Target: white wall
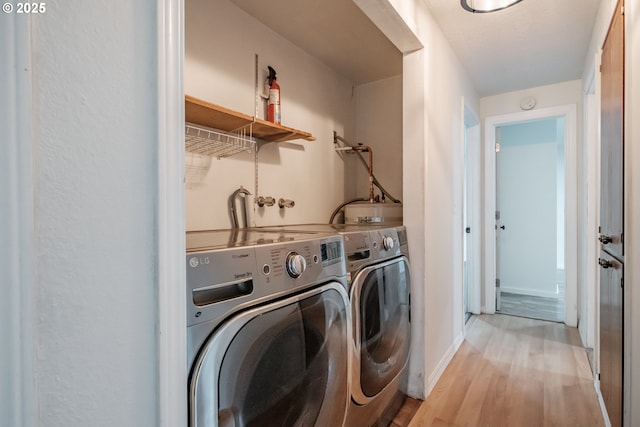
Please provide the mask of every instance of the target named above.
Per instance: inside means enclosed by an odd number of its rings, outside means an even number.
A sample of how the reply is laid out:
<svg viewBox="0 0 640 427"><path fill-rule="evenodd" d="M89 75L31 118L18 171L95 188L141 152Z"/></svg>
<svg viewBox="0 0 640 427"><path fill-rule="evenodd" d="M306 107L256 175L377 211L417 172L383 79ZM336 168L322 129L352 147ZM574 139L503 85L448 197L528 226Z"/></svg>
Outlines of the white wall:
<svg viewBox="0 0 640 427"><path fill-rule="evenodd" d="M254 194L294 200L295 208L283 210L276 207L255 208L254 225L264 225L327 222L334 208L346 199L367 194L367 188L356 188L355 176L348 171L359 167L352 156L344 160L334 151L333 131L350 140L355 139L355 100L353 84L228 1L187 0L185 6L186 35L185 46L185 93L249 115L254 115L254 54L259 53L260 88L265 78L267 65L275 67L281 88L282 124L310 132L318 139L312 142L300 141L266 144L260 148L258 164L258 194L255 193L254 155L245 153L221 160L213 159L210 169L201 185L188 185L186 193L187 230L230 227L227 211L227 200L230 194L241 185ZM260 104L258 117L264 114Z"/></svg>
<svg viewBox="0 0 640 427"><path fill-rule="evenodd" d="M395 198L402 200L402 76L394 77L358 86L356 95L357 133L357 142L371 146L374 154L374 174L383 187ZM357 196L368 198L368 177L367 170L362 167L357 166Z"/></svg>
<svg viewBox="0 0 640 427"><path fill-rule="evenodd" d="M462 104L463 97L468 107L477 111L478 98L469 81L463 68L428 11L426 5L420 1L403 2L390 1L386 3L404 23L404 30L413 34L425 48L416 51L404 52L403 75L403 187L404 221L407 227L411 257L412 291L412 347L409 391L413 396L424 397L429 393L461 342L463 337L462 294L462 211L463 141L464 115Z"/></svg>
<svg viewBox="0 0 640 427"><path fill-rule="evenodd" d="M601 48L610 24L613 10L618 0L602 0L600 4L593 30L590 45L585 60L583 75L583 97L585 107L591 105L584 111L583 131L584 141L579 147L580 156L583 160L579 180L581 192L579 212L584 213L578 219L584 234L579 241L579 248L586 248L579 261L579 283L584 283L586 287L582 289L579 296L581 309L579 327L583 343L589 347L595 348L597 343L596 337L597 331L598 314L596 310L599 300L599 268L597 261L599 246L595 243L598 236L599 207L600 131L599 123L600 107L600 89L599 60Z"/></svg>
<svg viewBox="0 0 640 427"><path fill-rule="evenodd" d="M33 251L29 260L32 267L33 300L21 303L32 310L37 346L35 350L35 396L27 397L35 402L34 425L59 426L127 426L158 425L158 353L155 274L156 264L155 219L157 118L156 25L155 4L151 2L121 3L116 8L106 3L77 2L47 3L46 15L31 19L31 73L32 95L30 101L31 133L25 143L30 145L33 156ZM22 425L32 425L27 418Z"/></svg>
<svg viewBox="0 0 640 427"><path fill-rule="evenodd" d="M539 109L574 104L578 105L578 120L579 129L581 129L582 117L582 80L574 80L566 82L543 86L486 97L480 99L480 113L482 122L487 117L501 115L518 112L521 112L520 103L523 98L531 96L535 98L537 102L534 109ZM578 134L578 140L581 140L581 134Z"/></svg>

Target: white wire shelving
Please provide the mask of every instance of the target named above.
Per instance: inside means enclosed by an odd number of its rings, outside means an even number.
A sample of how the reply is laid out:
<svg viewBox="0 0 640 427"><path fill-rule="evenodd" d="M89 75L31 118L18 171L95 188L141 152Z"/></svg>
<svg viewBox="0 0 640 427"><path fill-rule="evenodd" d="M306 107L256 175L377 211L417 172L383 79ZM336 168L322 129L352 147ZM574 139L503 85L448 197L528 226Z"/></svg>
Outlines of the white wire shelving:
<svg viewBox="0 0 640 427"><path fill-rule="evenodd" d="M211 156L219 158L225 158L243 152L250 152L254 151L256 144L256 139L252 137L243 130L236 132L226 132L186 122L185 125L185 149L192 153Z"/></svg>

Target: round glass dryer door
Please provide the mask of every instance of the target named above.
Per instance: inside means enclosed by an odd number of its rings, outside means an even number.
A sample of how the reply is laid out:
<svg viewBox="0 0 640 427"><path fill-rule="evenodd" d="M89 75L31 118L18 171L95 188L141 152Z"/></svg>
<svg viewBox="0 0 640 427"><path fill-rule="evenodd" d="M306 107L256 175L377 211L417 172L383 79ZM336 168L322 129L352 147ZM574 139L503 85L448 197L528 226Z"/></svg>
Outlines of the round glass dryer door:
<svg viewBox="0 0 640 427"><path fill-rule="evenodd" d="M348 387L348 348L350 324L348 309L348 296L343 286L335 282L287 299L249 310L233 317L213 335L203 347L191 375L190 394L190 425L194 427L279 427L342 426L349 398Z"/></svg>
<svg viewBox="0 0 640 427"><path fill-rule="evenodd" d="M364 268L355 278L351 291L356 335L355 339L358 347L354 369L354 379L353 396L357 403L366 404L379 393L400 374L408 360L410 345L410 289L409 266L405 256Z"/></svg>

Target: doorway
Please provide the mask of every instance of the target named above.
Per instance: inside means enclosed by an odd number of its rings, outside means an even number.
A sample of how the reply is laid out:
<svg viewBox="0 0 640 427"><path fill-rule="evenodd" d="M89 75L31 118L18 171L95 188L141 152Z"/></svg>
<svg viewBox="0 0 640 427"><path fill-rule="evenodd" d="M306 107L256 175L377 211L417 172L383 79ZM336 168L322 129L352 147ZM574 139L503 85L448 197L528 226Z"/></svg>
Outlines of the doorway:
<svg viewBox="0 0 640 427"><path fill-rule="evenodd" d="M463 132L463 193L462 202L463 240L462 244L463 252L463 310L465 323L472 314L481 314L481 256L482 250L481 241L482 225L481 218L482 214L481 205L481 170L482 154L480 132L480 121L472 110L465 105L463 100L464 127Z"/></svg>
<svg viewBox="0 0 640 427"><path fill-rule="evenodd" d="M496 168L496 311L505 314L559 322L564 321L565 281L564 248L564 233L565 121L562 116L499 126L496 130L495 164Z"/></svg>
<svg viewBox="0 0 640 427"><path fill-rule="evenodd" d="M577 160L576 155L577 135L577 106L573 105L545 108L498 116L488 117L485 122L485 158L484 207L484 255L485 270L484 285L484 311L488 313L496 313L496 297L500 295L496 292L499 278L496 263L499 248L496 244L499 238L498 230L503 231L500 227L505 226L505 232L509 225L496 221L496 199L498 195L496 189L496 137L501 127L548 119L563 119L564 147L563 151L565 168L562 174L564 178L562 196L555 196L564 199L564 213L558 222L561 226L559 233L563 234L565 245L558 251L563 258L565 295L564 302L564 317L562 321L569 326L577 326L577 244L577 225L575 219L577 215ZM559 258L556 253L556 263Z"/></svg>

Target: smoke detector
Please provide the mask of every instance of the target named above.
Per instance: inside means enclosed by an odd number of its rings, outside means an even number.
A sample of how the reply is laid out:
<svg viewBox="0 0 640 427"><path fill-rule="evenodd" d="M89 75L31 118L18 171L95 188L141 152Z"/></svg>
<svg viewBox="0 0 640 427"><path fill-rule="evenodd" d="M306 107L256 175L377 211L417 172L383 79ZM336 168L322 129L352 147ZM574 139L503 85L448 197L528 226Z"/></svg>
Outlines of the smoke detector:
<svg viewBox="0 0 640 427"><path fill-rule="evenodd" d="M526 97L521 100L520 105L521 109L524 110L530 110L534 108L536 104L536 99L533 97Z"/></svg>

